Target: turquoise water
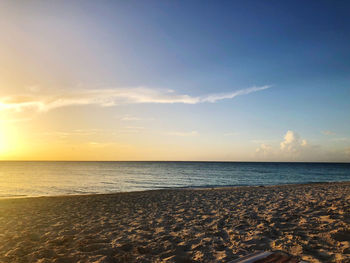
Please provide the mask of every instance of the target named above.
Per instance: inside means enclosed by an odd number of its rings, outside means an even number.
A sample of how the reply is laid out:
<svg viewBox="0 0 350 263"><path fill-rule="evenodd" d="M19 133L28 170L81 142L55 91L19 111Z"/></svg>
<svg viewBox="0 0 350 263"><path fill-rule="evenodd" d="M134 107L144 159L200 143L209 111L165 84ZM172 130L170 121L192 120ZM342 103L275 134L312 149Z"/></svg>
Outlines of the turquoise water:
<svg viewBox="0 0 350 263"><path fill-rule="evenodd" d="M350 163L260 163L238 162L10 162L2 161L0 165L0 197L37 196L45 196L75 194L106 193L184 187L205 187L228 186L257 185L268 185L317 182L350 181Z"/></svg>

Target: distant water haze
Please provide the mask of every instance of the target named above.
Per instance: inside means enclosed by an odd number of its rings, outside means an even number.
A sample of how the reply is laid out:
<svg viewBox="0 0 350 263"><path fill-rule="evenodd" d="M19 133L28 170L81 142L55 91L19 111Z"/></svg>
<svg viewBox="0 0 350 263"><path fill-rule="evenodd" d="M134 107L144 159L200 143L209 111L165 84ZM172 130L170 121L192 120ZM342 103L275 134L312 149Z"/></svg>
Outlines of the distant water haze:
<svg viewBox="0 0 350 263"><path fill-rule="evenodd" d="M350 164L346 163L260 163L238 162L108 162L13 162L2 161L0 165L0 197L45 196L105 193L136 191L184 187L247 186L321 182L350 181Z"/></svg>

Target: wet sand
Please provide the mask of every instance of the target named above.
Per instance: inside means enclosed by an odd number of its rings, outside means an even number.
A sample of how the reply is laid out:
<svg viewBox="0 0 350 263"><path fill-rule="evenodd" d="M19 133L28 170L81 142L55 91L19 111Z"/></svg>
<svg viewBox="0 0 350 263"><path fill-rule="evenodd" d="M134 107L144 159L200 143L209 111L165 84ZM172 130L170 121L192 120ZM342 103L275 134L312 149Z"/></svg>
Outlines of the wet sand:
<svg viewBox="0 0 350 263"><path fill-rule="evenodd" d="M0 262L182 262L226 262L257 250L282 250L301 257L311 262L350 262L350 183L330 183L323 184L289 185L285 186L163 190L102 195L97 195L4 199L0 201Z"/></svg>

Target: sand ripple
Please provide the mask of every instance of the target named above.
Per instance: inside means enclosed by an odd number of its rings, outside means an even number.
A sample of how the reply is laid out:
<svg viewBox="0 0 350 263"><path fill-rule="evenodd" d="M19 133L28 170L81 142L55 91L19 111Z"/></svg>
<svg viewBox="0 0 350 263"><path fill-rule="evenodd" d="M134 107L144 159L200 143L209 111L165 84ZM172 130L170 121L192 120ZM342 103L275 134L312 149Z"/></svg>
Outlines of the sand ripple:
<svg viewBox="0 0 350 263"><path fill-rule="evenodd" d="M216 189L168 190L100 195L56 197L30 198L0 200L0 262L61 262L65 263L80 262L225 262L256 250L283 250L295 255L303 255L303 259L313 262L350 262L350 183L332 183L327 184L293 185L289 186L226 188Z"/></svg>

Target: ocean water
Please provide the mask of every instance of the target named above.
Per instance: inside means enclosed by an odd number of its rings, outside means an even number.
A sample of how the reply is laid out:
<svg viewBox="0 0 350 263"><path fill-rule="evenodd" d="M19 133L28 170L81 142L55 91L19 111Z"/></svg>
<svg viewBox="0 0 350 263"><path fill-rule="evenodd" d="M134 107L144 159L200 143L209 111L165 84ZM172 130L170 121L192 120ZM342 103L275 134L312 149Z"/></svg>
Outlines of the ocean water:
<svg viewBox="0 0 350 263"><path fill-rule="evenodd" d="M296 183L350 181L350 163L261 163L239 162L19 162L13 162L1 161L0 166L0 197L39 196L46 196L78 194L107 193L185 187L206 187L229 186L264 185L289 184Z"/></svg>

